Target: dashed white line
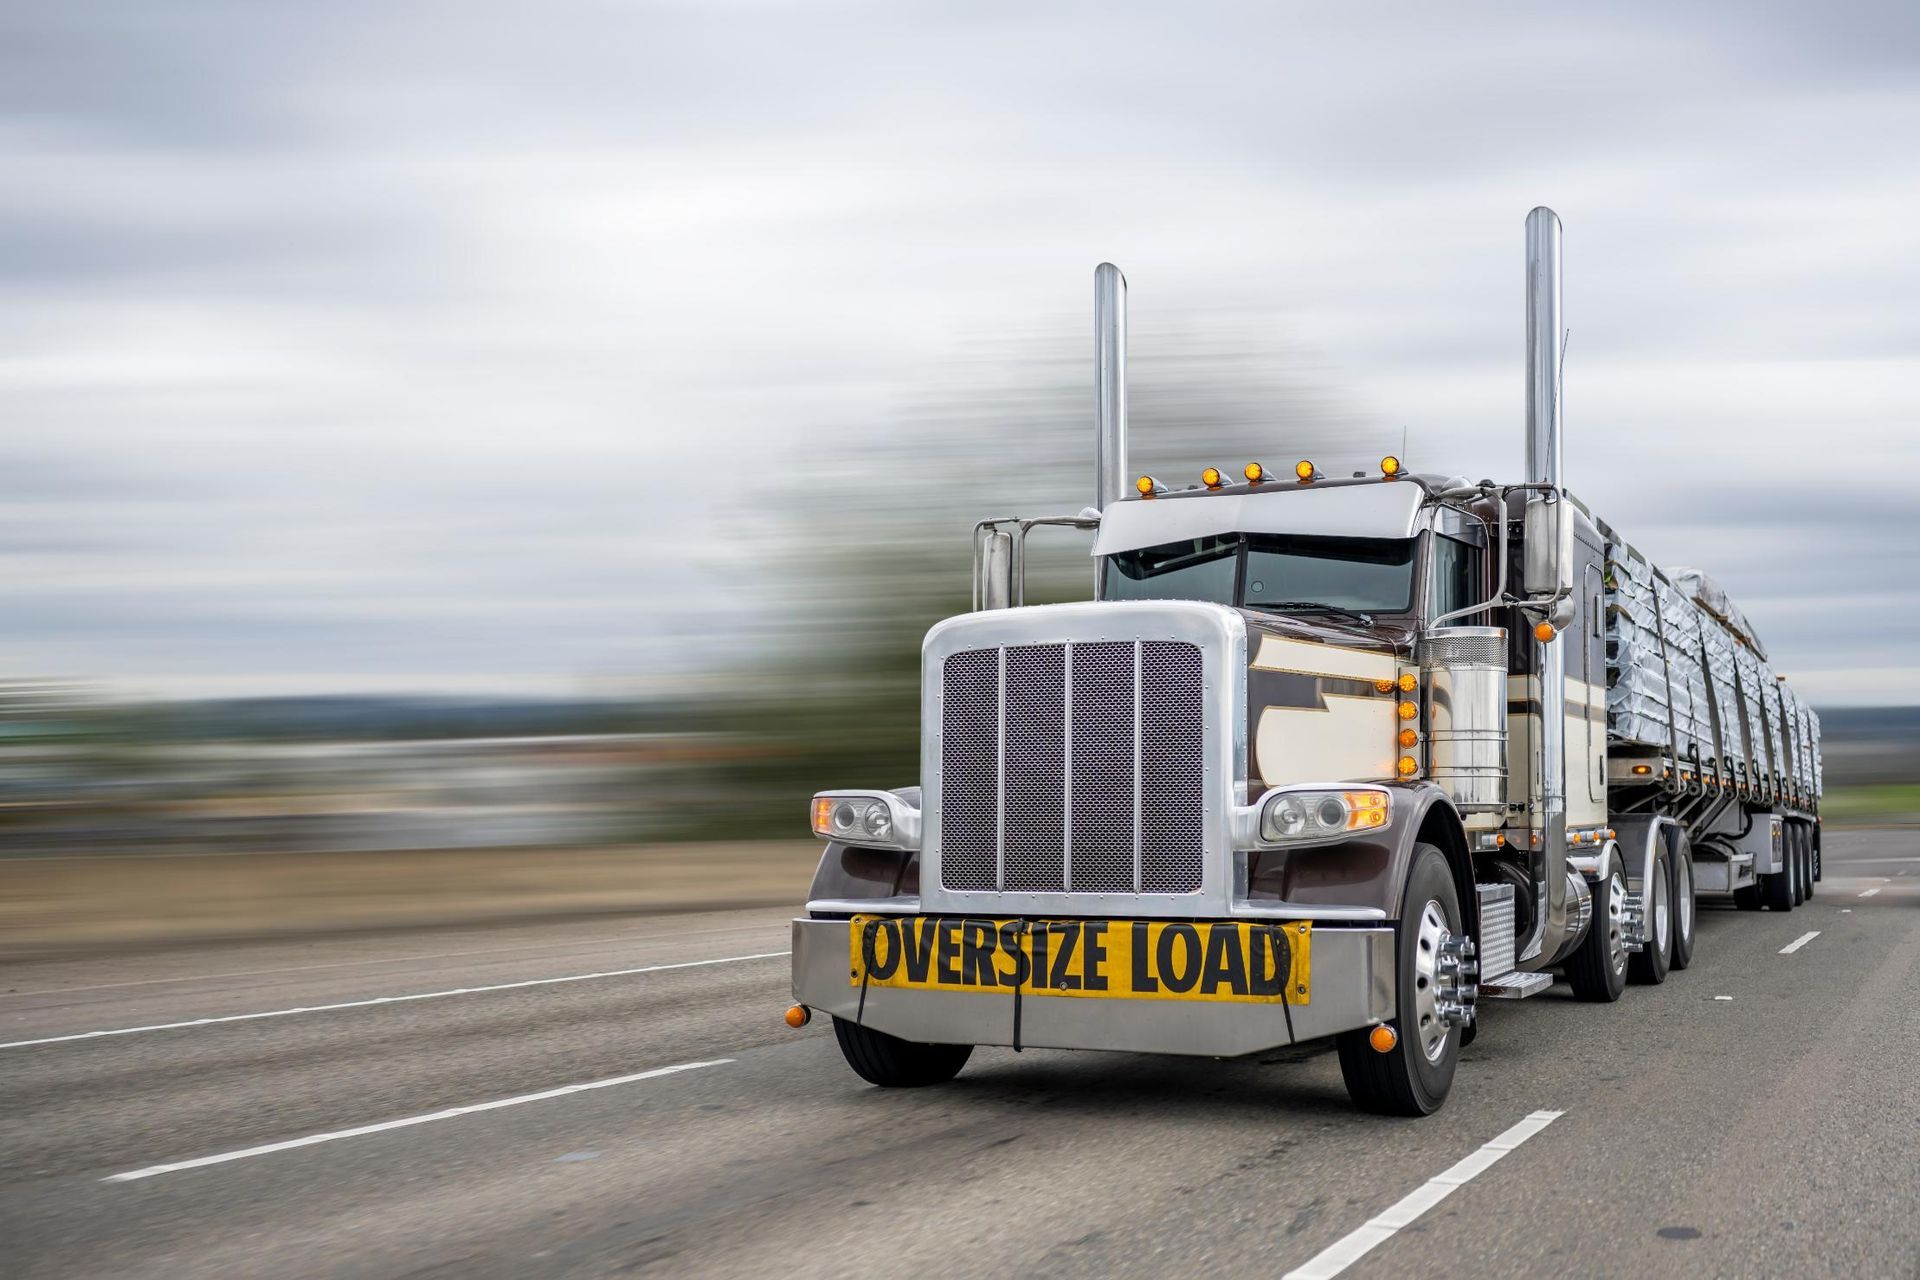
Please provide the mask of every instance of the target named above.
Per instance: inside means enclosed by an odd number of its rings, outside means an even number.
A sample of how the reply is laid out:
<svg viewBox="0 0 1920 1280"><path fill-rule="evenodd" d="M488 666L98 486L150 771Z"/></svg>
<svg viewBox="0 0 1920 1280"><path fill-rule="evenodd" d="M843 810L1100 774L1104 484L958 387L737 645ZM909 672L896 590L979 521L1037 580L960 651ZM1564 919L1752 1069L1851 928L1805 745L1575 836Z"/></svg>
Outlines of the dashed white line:
<svg viewBox="0 0 1920 1280"><path fill-rule="evenodd" d="M1881 891L1877 886L1863 891L1856 896L1863 898L1875 896Z"/></svg>
<svg viewBox="0 0 1920 1280"><path fill-rule="evenodd" d="M348 1129L317 1134L189 1160L157 1165L105 1177L100 1181L111 1183L129 1182L168 1173L204 1167L309 1146L412 1126L599 1089L730 1063L732 1058L682 1064L601 1080L587 1082Z"/></svg>
<svg viewBox="0 0 1920 1280"><path fill-rule="evenodd" d="M1816 930L1807 932L1786 946L1780 949L1779 954L1792 954L1820 935L1820 931Z"/></svg>
<svg viewBox="0 0 1920 1280"><path fill-rule="evenodd" d="M656 965L427 992L241 1014L210 1017L170 1023L107 1029L59 1036L0 1043L0 1049L7 1049L212 1025L420 1001L568 983L790 956L790 951L772 952Z"/></svg>
<svg viewBox="0 0 1920 1280"><path fill-rule="evenodd" d="M1535 1135L1565 1113L1545 1110L1534 1112L1299 1267L1288 1272L1282 1280L1326 1280L1336 1276Z"/></svg>

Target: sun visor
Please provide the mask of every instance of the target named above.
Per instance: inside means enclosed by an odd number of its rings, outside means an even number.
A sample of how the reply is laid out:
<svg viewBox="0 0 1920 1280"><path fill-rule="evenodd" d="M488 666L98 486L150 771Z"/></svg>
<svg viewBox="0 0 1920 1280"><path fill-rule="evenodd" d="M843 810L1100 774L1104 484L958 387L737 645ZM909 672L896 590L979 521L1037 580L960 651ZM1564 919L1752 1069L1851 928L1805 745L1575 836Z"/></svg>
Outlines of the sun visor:
<svg viewBox="0 0 1920 1280"><path fill-rule="evenodd" d="M1125 500L1108 506L1103 513L1092 554L1097 556L1225 533L1266 533L1348 537L1403 538L1411 536L1424 491L1413 481L1313 487L1281 483L1261 492Z"/></svg>

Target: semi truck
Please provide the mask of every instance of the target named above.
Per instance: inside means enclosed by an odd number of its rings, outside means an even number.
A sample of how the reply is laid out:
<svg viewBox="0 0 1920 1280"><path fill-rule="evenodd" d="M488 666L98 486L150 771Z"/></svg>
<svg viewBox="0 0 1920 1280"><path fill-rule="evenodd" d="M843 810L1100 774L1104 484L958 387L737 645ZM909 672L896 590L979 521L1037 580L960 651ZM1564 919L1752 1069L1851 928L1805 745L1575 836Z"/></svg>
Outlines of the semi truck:
<svg viewBox="0 0 1920 1280"><path fill-rule="evenodd" d="M1526 474L1507 484L1411 470L1391 455L1363 472L1327 475L1313 461L1200 468L1187 484L1127 475L1126 281L1111 263L1095 270L1095 503L1076 515L983 520L974 530L973 610L935 624L924 640L919 785L822 791L811 800L811 829L827 843L792 938L793 1026L824 1012L851 1069L879 1086L927 1086L954 1078L979 1044L1229 1057L1331 1040L1352 1102L1373 1113L1422 1116L1442 1106L1479 1019L1492 1002L1534 997L1562 978L1578 1001L1618 1001L1630 980L1655 985L1694 962L1696 904L1713 895L1748 910L1792 911L1821 880L1819 719L1783 682L1746 617L1706 573L1658 567L1568 489L1563 471L1561 222L1541 207L1526 218ZM1096 587L1088 601L1025 605L1027 535L1041 525L1091 531Z"/></svg>

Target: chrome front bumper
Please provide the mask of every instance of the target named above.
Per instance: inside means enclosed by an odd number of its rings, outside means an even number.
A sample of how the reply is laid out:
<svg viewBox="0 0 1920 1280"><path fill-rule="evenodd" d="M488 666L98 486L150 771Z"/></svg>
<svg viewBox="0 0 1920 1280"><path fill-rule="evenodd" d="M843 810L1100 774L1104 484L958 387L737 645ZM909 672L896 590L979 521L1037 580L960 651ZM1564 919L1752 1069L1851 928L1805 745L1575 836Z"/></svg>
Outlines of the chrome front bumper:
<svg viewBox="0 0 1920 1280"><path fill-rule="evenodd" d="M1321 926L1313 931L1311 997L1307 1005L1078 998L1028 995L1021 1000L1020 1046L1226 1057L1256 1052L1391 1020L1395 1008L1393 929ZM850 934L847 920L799 919L792 924L793 994L798 1003L911 1041L1001 1046L1014 1044L1013 996L877 987L862 988L850 982Z"/></svg>

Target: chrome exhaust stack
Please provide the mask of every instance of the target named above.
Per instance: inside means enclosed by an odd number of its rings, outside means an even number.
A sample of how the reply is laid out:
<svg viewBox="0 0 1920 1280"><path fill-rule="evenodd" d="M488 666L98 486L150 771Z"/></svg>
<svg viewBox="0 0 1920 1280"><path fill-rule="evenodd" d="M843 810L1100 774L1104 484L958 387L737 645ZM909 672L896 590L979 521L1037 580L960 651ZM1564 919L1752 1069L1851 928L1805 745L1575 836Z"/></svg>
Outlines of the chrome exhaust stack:
<svg viewBox="0 0 1920 1280"><path fill-rule="evenodd" d="M1095 341L1096 493L1093 506L1097 512L1122 499L1127 491L1127 408L1126 363L1127 342L1126 281L1120 270L1110 262L1098 265L1095 275Z"/></svg>
<svg viewBox="0 0 1920 1280"><path fill-rule="evenodd" d="M1533 849L1534 875L1544 897L1533 944L1526 953L1553 961L1578 942L1582 934L1582 886L1570 883L1566 836L1566 647L1558 633L1550 641L1533 641L1540 725L1531 768L1531 823L1537 843ZM1527 270L1527 402L1526 481L1533 485L1551 486L1551 491L1530 493L1528 503L1563 502L1564 460L1561 345L1563 331L1561 223L1554 211L1543 206L1532 209L1526 220Z"/></svg>

